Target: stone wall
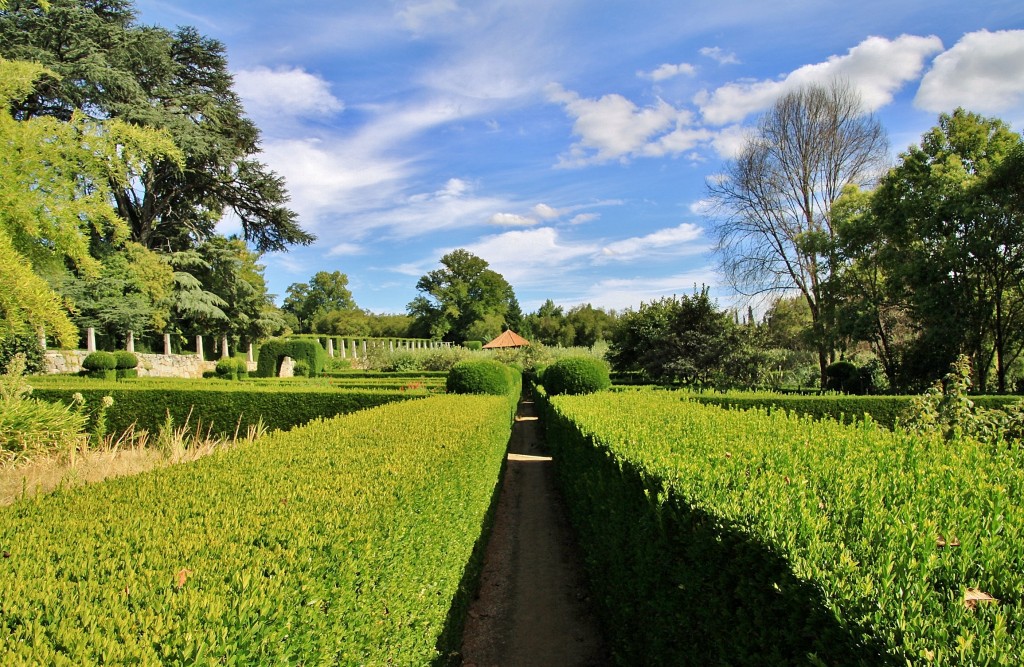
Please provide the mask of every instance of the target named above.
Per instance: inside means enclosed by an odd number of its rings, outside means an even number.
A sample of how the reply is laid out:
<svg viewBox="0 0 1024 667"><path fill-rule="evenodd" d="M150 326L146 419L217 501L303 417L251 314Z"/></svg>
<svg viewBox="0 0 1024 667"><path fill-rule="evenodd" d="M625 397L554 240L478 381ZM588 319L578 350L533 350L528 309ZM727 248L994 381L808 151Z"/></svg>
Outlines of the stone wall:
<svg viewBox="0 0 1024 667"><path fill-rule="evenodd" d="M204 372L214 370L217 362L200 360L197 355L171 355L140 353L135 353L139 360L138 377L161 377L202 378ZM82 362L89 352L84 350L49 350L44 353L45 373L77 373L82 370ZM254 370L255 364L249 364Z"/></svg>

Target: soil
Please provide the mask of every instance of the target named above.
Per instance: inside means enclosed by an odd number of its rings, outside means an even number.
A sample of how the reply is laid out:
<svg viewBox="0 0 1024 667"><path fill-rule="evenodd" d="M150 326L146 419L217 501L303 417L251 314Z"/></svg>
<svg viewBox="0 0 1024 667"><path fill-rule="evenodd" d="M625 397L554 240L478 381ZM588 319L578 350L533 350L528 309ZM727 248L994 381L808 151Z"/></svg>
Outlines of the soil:
<svg viewBox="0 0 1024 667"><path fill-rule="evenodd" d="M602 667L611 665L584 580L582 557L575 543L565 507L555 483L554 462L545 449L532 400L521 401L511 437L506 473L496 509L495 522L487 547L478 597L472 602L464 631L462 654L464 667Z"/></svg>

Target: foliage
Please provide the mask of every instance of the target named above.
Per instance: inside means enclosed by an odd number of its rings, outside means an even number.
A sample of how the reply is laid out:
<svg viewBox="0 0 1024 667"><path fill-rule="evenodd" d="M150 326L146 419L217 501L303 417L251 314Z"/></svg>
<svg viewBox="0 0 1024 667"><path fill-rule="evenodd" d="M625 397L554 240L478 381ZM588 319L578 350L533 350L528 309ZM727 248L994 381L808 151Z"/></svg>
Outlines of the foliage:
<svg viewBox="0 0 1024 667"><path fill-rule="evenodd" d="M616 372L643 371L648 377L657 382L702 386L728 383L732 358L740 348L740 334L729 315L721 311L712 303L706 287L692 295L667 298L642 305L637 311L628 311L622 315L611 338L608 359Z"/></svg>
<svg viewBox="0 0 1024 667"><path fill-rule="evenodd" d="M85 419L76 408L29 398L32 388L24 379L25 358L17 353L8 363L0 379L0 464L5 465L19 462L40 454L51 454L72 451L84 444Z"/></svg>
<svg viewBox="0 0 1024 667"><path fill-rule="evenodd" d="M481 350L483 345L483 341L477 340L464 340L461 346L468 350L473 351L477 351Z"/></svg>
<svg viewBox="0 0 1024 667"><path fill-rule="evenodd" d="M727 166L724 176L709 183L710 195L720 215L718 230L718 249L723 269L733 286L743 294L759 294L769 291L796 289L805 300L810 311L821 382L825 382L825 368L834 345L831 337L832 298L826 287L834 269L835 231L832 220L832 207L847 185L865 185L874 179L887 158L888 148L882 127L874 116L866 112L857 92L850 84L833 83L828 86L810 85L781 96L762 118L737 158Z"/></svg>
<svg viewBox="0 0 1024 667"><path fill-rule="evenodd" d="M157 434L169 415L176 424L201 422L215 435L231 435L262 423L268 429L289 429L320 417L328 417L415 397L392 388L352 389L290 384L279 381L264 385L245 383L213 383L196 380L164 380L157 382L133 381L129 383L69 378L45 382L37 381L33 394L44 400L72 405L74 393L80 393L89 405L99 404L105 396L113 397L114 403L107 413L108 433L119 436L131 428Z"/></svg>
<svg viewBox="0 0 1024 667"><path fill-rule="evenodd" d="M559 360L544 369L542 377L542 382L547 393L552 396L562 394L587 394L605 390L611 386L608 365L604 362L593 357L567 357Z"/></svg>
<svg viewBox="0 0 1024 667"><path fill-rule="evenodd" d="M463 360L455 365L449 371L446 384L446 389L449 393L460 394L475 394L508 395L514 390L516 381L513 369L495 360L483 359Z"/></svg>
<svg viewBox="0 0 1024 667"><path fill-rule="evenodd" d="M123 369L133 369L137 367L139 363L138 357L134 353L123 350L120 350L113 352L116 362L115 368L120 370Z"/></svg>
<svg viewBox="0 0 1024 667"><path fill-rule="evenodd" d="M257 369L255 373L257 377L277 377L279 373L281 359L285 356L285 344L283 340L277 339L272 339L263 342L260 347L257 362Z"/></svg>
<svg viewBox="0 0 1024 667"><path fill-rule="evenodd" d="M540 307L537 312L526 316L524 324L524 332L529 340L550 346L561 346L568 347L574 344L576 333L575 329L566 317L562 307L556 306L551 299L547 299Z"/></svg>
<svg viewBox="0 0 1024 667"><path fill-rule="evenodd" d="M815 421L786 414L726 411L679 400L674 392L633 391L554 397L544 413L548 441L559 461L559 477L588 565L591 585L614 652L624 664L728 664L1013 665L1023 649L1017 628L1024 618L1015 593L1024 585L1024 575L1015 567L1024 533L1024 515L1014 500L1024 488L1024 450L962 441L954 448L939 439L885 431L865 423L852 428L829 420ZM970 602L971 591L982 591L999 600L984 605ZM693 637L700 637L701 651L693 651Z"/></svg>
<svg viewBox="0 0 1024 667"><path fill-rule="evenodd" d="M310 370L309 365L305 360L300 360L295 362L293 369L294 376L299 377L306 377L310 376Z"/></svg>
<svg viewBox="0 0 1024 667"><path fill-rule="evenodd" d="M278 433L190 463L48 495L0 511L0 549L7 555L0 570L0 590L5 591L0 664L292 664L309 663L425 665L455 663L464 615L480 568L481 545L504 460L510 421L505 401L493 397L439 396L316 422L290 433Z"/></svg>
<svg viewBox="0 0 1024 667"><path fill-rule="evenodd" d="M240 221L245 239L259 251L284 250L291 244L309 244L314 238L299 227L296 214L285 206L288 198L283 180L255 159L259 149L259 131L245 113L233 86L223 45L188 26L173 30L136 24L133 4L128 0L83 3L79 0L51 0L48 12L30 0L0 10L0 56L39 62L54 74L41 79L29 97L18 99L12 110L18 119L50 118L65 121L79 113L124 122L140 128L156 128L168 134L184 155L184 161L156 160L144 165L133 182L117 182L111 189L119 215L129 223L130 239L150 249L184 250L215 235L215 224L230 210Z"/></svg>
<svg viewBox="0 0 1024 667"><path fill-rule="evenodd" d="M826 384L825 389L845 393L857 394L862 393L862 388L860 370L855 364L847 360L842 360L833 363L826 367Z"/></svg>
<svg viewBox="0 0 1024 667"><path fill-rule="evenodd" d="M24 359L24 373L31 374L42 372L44 365L44 352L37 337L31 334L14 334L0 337L0 368L7 369L15 355L21 355Z"/></svg>
<svg viewBox="0 0 1024 667"><path fill-rule="evenodd" d="M224 357L217 361L215 369L217 376L225 379L236 380L244 378L248 376L248 366L245 359L234 357Z"/></svg>
<svg viewBox="0 0 1024 667"><path fill-rule="evenodd" d="M82 276L98 276L100 265L90 253L90 242L94 237L116 247L127 237L128 227L110 208L109 199L113 188L125 187L154 160L164 160L170 170L181 167L181 154L166 134L140 128L114 119L96 121L77 111L60 121L46 116L18 121L6 112L0 116L0 215L0 280L6 287L0 294L0 332L26 333L44 331L66 346L77 344L77 331L68 317L69 306L53 290L45 279L64 276L69 265ZM51 72L38 65L0 59L0 101L6 109L29 96L35 81L57 81ZM0 10L0 25L5 18Z"/></svg>
<svg viewBox="0 0 1024 667"><path fill-rule="evenodd" d="M901 385L915 390L935 380L962 352L970 355L977 385L982 392L989 390L989 369L994 366L997 391L1007 391L1009 369L1024 349L1024 221L1016 193L1024 184L1024 139L999 120L958 109L951 114L941 114L937 125L922 136L921 142L901 154L897 166L890 171L873 194L869 213L862 216L854 238L877 238L873 245L851 242L850 254L855 262L878 265L887 277L887 299L902 306L909 314L915 328L899 350ZM865 298L877 298L869 291Z"/></svg>
<svg viewBox="0 0 1024 667"><path fill-rule="evenodd" d="M361 313L357 308L348 285L348 276L338 271L331 272L319 271L311 278L309 283L296 283L289 285L282 307L283 311L293 314L299 320L302 333L317 332L322 333L355 334L364 332L320 329L316 324L318 320L330 313Z"/></svg>
<svg viewBox="0 0 1024 667"><path fill-rule="evenodd" d="M93 371L113 370L117 368L118 360L114 353L103 351L96 351L89 354L83 359L82 364L83 369Z"/></svg>
<svg viewBox="0 0 1024 667"><path fill-rule="evenodd" d="M459 342L472 338L470 330L480 322L494 322L496 317L507 325L507 316L518 308L513 289L501 275L488 268L486 261L463 249L458 249L443 256L440 261L442 268L430 272L420 278L415 288L422 294L408 304L408 312L414 319L412 330L418 336L452 342Z"/></svg>

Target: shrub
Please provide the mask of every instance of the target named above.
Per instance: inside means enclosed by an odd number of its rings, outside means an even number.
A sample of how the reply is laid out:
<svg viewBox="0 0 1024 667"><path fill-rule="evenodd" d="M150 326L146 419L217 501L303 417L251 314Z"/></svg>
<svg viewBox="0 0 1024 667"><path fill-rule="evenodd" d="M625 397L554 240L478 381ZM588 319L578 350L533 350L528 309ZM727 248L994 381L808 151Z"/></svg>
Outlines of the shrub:
<svg viewBox="0 0 1024 667"><path fill-rule="evenodd" d="M139 363L138 358L134 353L123 350L113 352L116 362L115 369L122 370L135 369Z"/></svg>
<svg viewBox="0 0 1024 667"><path fill-rule="evenodd" d="M464 341L462 345L467 349L474 351L481 350L483 345L482 341L472 340Z"/></svg>
<svg viewBox="0 0 1024 667"><path fill-rule="evenodd" d="M611 386L608 367L604 362L593 357L569 357L558 360L543 371L542 382L548 395L569 394L587 394L605 390Z"/></svg>
<svg viewBox="0 0 1024 667"><path fill-rule="evenodd" d="M295 377L309 377L310 373L310 368L308 363L304 360L299 360L295 361L293 369L293 373Z"/></svg>
<svg viewBox="0 0 1024 667"><path fill-rule="evenodd" d="M851 362L846 360L842 360L826 366L826 389L846 393L858 394L862 392L859 368Z"/></svg>
<svg viewBox="0 0 1024 667"><path fill-rule="evenodd" d="M115 370L117 367L117 358L113 353L102 351L97 351L86 356L82 363L83 370L92 371L102 371Z"/></svg>
<svg viewBox="0 0 1024 667"><path fill-rule="evenodd" d="M0 371L7 368L15 355L20 354L24 357L24 373L29 374L40 373L43 369L43 350L37 338L31 334L10 335L0 338Z"/></svg>
<svg viewBox="0 0 1024 667"><path fill-rule="evenodd" d="M237 379L237 367L234 359L226 357L217 361L215 369L216 376L227 379Z"/></svg>
<svg viewBox="0 0 1024 667"><path fill-rule="evenodd" d="M309 370L308 375L312 377L318 376L322 374L327 358L326 351L319 340L301 339L286 342L285 348L285 355L290 357L297 362L304 361L308 366Z"/></svg>
<svg viewBox="0 0 1024 667"><path fill-rule="evenodd" d="M83 432L87 418L73 407L34 399L27 397L32 390L23 379L25 363L24 357L19 354L13 356L0 378L0 463L16 462L41 452L52 453L77 448L84 440Z"/></svg>
<svg viewBox="0 0 1024 667"><path fill-rule="evenodd" d="M249 374L249 369L247 360L243 358L239 358L235 357L233 361L234 361L236 368L236 374L239 379L243 378L247 378Z"/></svg>
<svg viewBox="0 0 1024 667"><path fill-rule="evenodd" d="M512 370L499 362L492 360L468 360L457 363L450 370L447 378L446 389L448 393L506 395L512 390L513 384Z"/></svg>
<svg viewBox="0 0 1024 667"><path fill-rule="evenodd" d="M255 373L257 377L276 377L279 371L281 358L285 356L284 349L285 345L284 341L273 339L265 342L261 345L257 362L257 369Z"/></svg>

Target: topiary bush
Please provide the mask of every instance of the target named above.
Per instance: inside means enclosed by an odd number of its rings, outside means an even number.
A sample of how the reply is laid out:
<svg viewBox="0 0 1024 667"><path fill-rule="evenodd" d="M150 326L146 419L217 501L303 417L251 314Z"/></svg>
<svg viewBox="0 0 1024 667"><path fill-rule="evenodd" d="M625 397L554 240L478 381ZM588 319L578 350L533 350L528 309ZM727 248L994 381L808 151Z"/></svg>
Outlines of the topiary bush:
<svg viewBox="0 0 1024 667"><path fill-rule="evenodd" d="M542 376L542 383L548 395L569 394L587 394L605 390L611 386L608 367L606 363L594 357L587 357L579 356L560 359L546 368Z"/></svg>
<svg viewBox="0 0 1024 667"><path fill-rule="evenodd" d="M476 340L468 340L463 342L463 347L472 351L482 350L483 342Z"/></svg>
<svg viewBox="0 0 1024 667"><path fill-rule="evenodd" d="M284 356L289 356L298 363L303 362L308 366L308 376L313 377L321 375L327 360L326 351L318 340L302 339L286 341L284 348Z"/></svg>
<svg viewBox="0 0 1024 667"><path fill-rule="evenodd" d="M293 377L310 377L310 368L308 363L304 360L299 360L295 361L293 369Z"/></svg>
<svg viewBox="0 0 1024 667"><path fill-rule="evenodd" d="M448 373L446 384L447 393L506 395L511 391L514 383L513 370L501 363L493 360L484 359L482 360L467 360L455 364Z"/></svg>
<svg viewBox="0 0 1024 667"><path fill-rule="evenodd" d="M279 371L281 358L285 355L285 345L284 341L273 339L265 342L261 345L257 362L257 369L255 375L258 377L276 377Z"/></svg>
<svg viewBox="0 0 1024 667"><path fill-rule="evenodd" d="M92 377L104 379L116 379L117 358L113 353L102 351L97 351L86 356L82 363L83 369Z"/></svg>
<svg viewBox="0 0 1024 667"><path fill-rule="evenodd" d="M119 370L134 369L138 366L139 361L137 356L132 352L124 350L121 350L113 352L116 362L115 368Z"/></svg>
<svg viewBox="0 0 1024 667"><path fill-rule="evenodd" d="M216 376L225 379L237 379L237 367L234 359L225 357L217 361L215 369Z"/></svg>
<svg viewBox="0 0 1024 667"><path fill-rule="evenodd" d="M845 393L858 394L862 393L862 386L860 370L856 365L846 360L842 360L831 364L826 367L826 389Z"/></svg>

